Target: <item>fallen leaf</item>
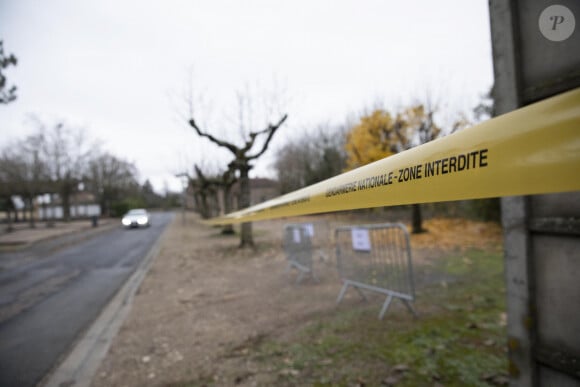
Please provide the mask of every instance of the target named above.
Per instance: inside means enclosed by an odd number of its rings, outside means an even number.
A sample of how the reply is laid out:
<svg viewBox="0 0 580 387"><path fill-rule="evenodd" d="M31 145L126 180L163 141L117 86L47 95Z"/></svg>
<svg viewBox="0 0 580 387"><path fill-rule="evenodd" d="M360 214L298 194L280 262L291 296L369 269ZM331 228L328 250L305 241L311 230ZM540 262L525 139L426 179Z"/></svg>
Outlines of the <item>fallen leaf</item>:
<svg viewBox="0 0 580 387"><path fill-rule="evenodd" d="M503 375L498 375L494 377L493 382L495 384L499 386L508 386L509 384L509 378Z"/></svg>
<svg viewBox="0 0 580 387"><path fill-rule="evenodd" d="M499 316L499 325L502 326L502 327L507 325L507 314L505 312L501 312Z"/></svg>
<svg viewBox="0 0 580 387"><path fill-rule="evenodd" d="M491 384L498 386L507 386L509 383L509 378L504 375L500 374L484 374L480 379Z"/></svg>
<svg viewBox="0 0 580 387"><path fill-rule="evenodd" d="M392 372L395 372L400 373L409 371L409 366L405 364L397 364L399 365L395 365L392 369Z"/></svg>
<svg viewBox="0 0 580 387"><path fill-rule="evenodd" d="M299 371L294 369L284 369L279 372L279 374L285 376L297 376L299 375Z"/></svg>
<svg viewBox="0 0 580 387"><path fill-rule="evenodd" d="M393 386L397 384L401 379L401 376L399 375L392 375L382 380L381 384L388 386Z"/></svg>

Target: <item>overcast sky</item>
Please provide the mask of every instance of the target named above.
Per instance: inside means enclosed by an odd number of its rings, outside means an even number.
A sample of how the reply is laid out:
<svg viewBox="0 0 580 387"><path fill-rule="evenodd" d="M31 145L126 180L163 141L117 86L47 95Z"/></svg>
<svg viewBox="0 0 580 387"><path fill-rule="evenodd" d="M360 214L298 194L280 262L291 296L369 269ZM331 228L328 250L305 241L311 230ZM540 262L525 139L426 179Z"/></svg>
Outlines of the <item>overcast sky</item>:
<svg viewBox="0 0 580 387"><path fill-rule="evenodd" d="M172 190L181 187L173 175L191 167L192 163L225 164L228 155L196 137L185 121L189 113L183 97L193 84L195 114L216 134L236 141L239 131L236 122L236 92L249 90L255 104L266 95L276 95L277 108L270 121L279 120L279 113L289 113L289 119L276 136L270 150L253 171L253 176L273 176L270 167L277 148L290 138L321 123L339 124L379 100L392 109L424 96L427 91L438 100L442 120L449 119L459 111L470 111L493 81L487 0L432 1L306 0L277 1L273 0L182 0L146 1L0 0L0 36L6 52L18 56L18 66L7 69L8 84L18 86L18 100L0 107L0 146L34 131L26 115L35 114L48 124L63 120L71 126L86 127L92 137L103 140L105 149L136 164L143 182L148 177L160 192L166 183ZM256 107L256 130L267 124Z"/></svg>

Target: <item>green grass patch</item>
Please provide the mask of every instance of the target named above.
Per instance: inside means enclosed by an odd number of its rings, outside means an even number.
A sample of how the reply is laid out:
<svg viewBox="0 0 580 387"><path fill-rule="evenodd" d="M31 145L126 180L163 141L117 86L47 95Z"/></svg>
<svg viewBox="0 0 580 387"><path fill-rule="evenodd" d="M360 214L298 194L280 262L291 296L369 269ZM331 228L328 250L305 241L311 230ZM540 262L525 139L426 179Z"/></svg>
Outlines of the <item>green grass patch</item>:
<svg viewBox="0 0 580 387"><path fill-rule="evenodd" d="M503 275L503 256L496 252L473 251L439 261L433 269L454 280L420 289L415 306L421 317L415 320L398 300L394 301L383 321L376 319L382 300L376 298L355 308L340 306L335 314L309 323L287 341L265 340L252 349L253 360L267 368L276 370L279 385L347 386L359 384L370 385L420 386L438 383L447 386L478 386L501 385L505 382L507 363L505 348L505 324L502 315L505 310L505 295Z"/></svg>

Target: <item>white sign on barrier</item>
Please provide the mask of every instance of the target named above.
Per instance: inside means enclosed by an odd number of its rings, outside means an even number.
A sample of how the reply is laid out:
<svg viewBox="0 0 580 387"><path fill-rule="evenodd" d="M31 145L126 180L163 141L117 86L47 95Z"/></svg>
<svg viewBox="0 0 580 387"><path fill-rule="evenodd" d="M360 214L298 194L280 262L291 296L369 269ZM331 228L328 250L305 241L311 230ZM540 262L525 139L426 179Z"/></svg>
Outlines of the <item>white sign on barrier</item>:
<svg viewBox="0 0 580 387"><path fill-rule="evenodd" d="M303 227L305 228L306 232L307 235L312 238L313 236L314 238L314 227L312 223L308 223L310 224L304 224Z"/></svg>
<svg viewBox="0 0 580 387"><path fill-rule="evenodd" d="M370 238L368 229L358 228L353 228L351 231L352 244L354 251L362 251L371 252L371 247Z"/></svg>
<svg viewBox="0 0 580 387"><path fill-rule="evenodd" d="M299 244L301 240L300 233L300 229L296 228L294 228L293 231L293 239L295 243Z"/></svg>

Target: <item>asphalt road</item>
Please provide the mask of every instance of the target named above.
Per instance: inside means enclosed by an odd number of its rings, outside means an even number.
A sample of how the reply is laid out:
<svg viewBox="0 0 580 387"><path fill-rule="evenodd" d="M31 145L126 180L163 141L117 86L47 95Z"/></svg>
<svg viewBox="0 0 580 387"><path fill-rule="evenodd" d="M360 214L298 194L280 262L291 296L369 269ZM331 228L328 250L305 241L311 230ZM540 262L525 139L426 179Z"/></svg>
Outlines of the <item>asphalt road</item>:
<svg viewBox="0 0 580 387"><path fill-rule="evenodd" d="M173 215L168 213L153 213L152 224L149 228L126 230L120 227L110 230L46 256L37 256L23 264L0 271L0 386L35 386L68 353L75 341L91 324L103 308L134 271L160 236Z"/></svg>

